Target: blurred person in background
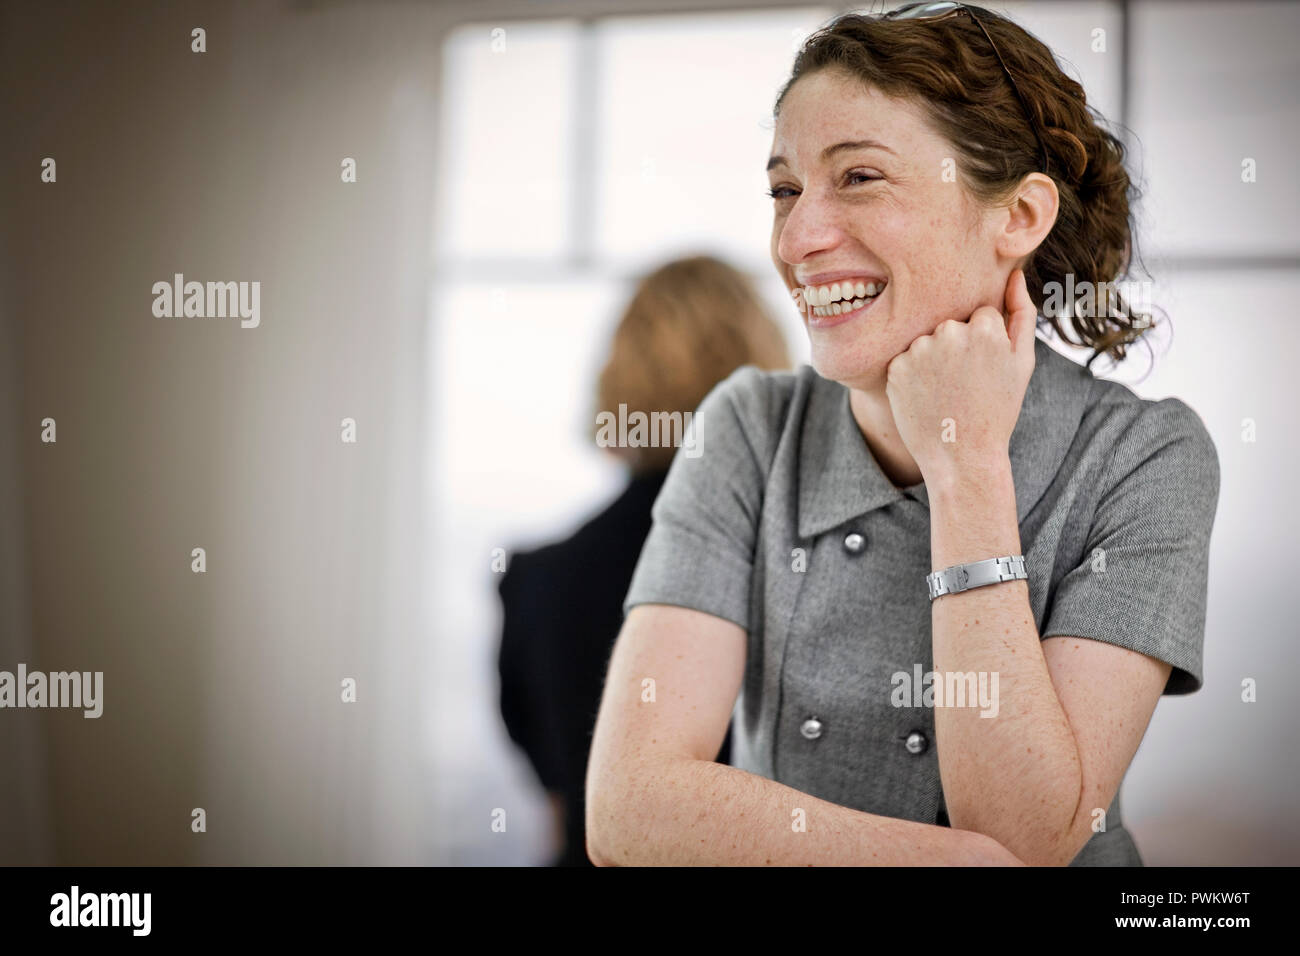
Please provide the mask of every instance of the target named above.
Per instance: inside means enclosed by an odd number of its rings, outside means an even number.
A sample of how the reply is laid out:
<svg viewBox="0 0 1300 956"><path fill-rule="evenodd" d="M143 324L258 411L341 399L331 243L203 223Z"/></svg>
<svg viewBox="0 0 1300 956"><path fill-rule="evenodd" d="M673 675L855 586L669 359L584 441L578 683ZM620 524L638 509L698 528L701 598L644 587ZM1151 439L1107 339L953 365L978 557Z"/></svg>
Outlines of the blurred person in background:
<svg viewBox="0 0 1300 956"><path fill-rule="evenodd" d="M623 623L623 602L643 543L651 527L651 510L677 448L664 442L657 447L608 447L628 468L628 483L618 498L563 541L513 556L497 585L505 614L498 663L501 686L501 711L510 737L523 749L550 799L560 851L552 866L590 866L585 847L584 783L592 734L611 648ZM615 331L596 391L597 420L603 412L619 418L621 405L627 412L690 414L713 387L743 365L770 370L790 368L786 341L747 276L711 255L670 261L642 279ZM724 739L716 761L729 762L730 735Z"/></svg>

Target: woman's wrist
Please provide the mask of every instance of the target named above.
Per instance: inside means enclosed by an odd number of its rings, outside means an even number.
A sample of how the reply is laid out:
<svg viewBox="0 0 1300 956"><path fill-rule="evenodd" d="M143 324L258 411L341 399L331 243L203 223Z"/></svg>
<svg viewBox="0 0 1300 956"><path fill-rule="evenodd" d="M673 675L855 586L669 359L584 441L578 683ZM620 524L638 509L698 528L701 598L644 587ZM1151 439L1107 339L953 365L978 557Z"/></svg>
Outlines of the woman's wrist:
<svg viewBox="0 0 1300 956"><path fill-rule="evenodd" d="M1009 452L1004 450L999 453L992 452L963 458L954 457L929 466L923 473L929 501L967 497L973 493L986 493L1014 487Z"/></svg>

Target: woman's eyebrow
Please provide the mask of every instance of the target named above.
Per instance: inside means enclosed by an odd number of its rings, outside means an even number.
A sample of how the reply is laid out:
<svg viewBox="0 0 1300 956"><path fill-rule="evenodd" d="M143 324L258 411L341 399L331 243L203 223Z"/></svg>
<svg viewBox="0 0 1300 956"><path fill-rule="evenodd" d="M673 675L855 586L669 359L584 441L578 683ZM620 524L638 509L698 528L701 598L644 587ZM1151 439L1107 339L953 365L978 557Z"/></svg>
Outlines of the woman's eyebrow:
<svg viewBox="0 0 1300 956"><path fill-rule="evenodd" d="M861 140L838 143L828 147L822 152L821 159L823 163L842 152L861 149L876 148L895 155L894 151L887 146L875 140L866 139ZM784 166L788 164L785 158L775 154L769 159L766 169L770 171L778 166Z"/></svg>

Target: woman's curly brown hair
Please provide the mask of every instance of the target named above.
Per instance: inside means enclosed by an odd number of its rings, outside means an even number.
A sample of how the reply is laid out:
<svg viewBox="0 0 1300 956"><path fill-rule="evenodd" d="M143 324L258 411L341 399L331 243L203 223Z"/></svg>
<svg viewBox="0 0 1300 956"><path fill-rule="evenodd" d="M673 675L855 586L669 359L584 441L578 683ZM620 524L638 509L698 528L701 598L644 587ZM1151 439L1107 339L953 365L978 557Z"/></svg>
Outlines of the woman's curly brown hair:
<svg viewBox="0 0 1300 956"><path fill-rule="evenodd" d="M1086 103L1083 87L1061 70L1049 48L1017 24L977 6L973 10L995 43L1033 115L1048 156L1047 173L1058 186L1059 212L1052 230L1024 264L1027 286L1036 305L1063 342L1093 350L1088 365L1104 352L1117 362L1124 358L1126 345L1138 340L1151 325L1150 314L1133 310L1115 285L1128 277L1134 235L1130 207L1139 194L1126 169L1124 144L1103 127L1104 118ZM953 146L959 176L977 198L987 203L1007 202L1025 175L1042 169L1038 138L988 39L968 14L936 20L888 20L857 13L840 16L807 38L795 60L790 78L780 92L774 112L778 114L786 94L800 77L826 68L843 71L884 94L919 101L938 130ZM1067 298L1058 312L1056 289L1096 289L1096 307L1080 315ZM1065 335L1061 321L1066 319L1075 338Z"/></svg>

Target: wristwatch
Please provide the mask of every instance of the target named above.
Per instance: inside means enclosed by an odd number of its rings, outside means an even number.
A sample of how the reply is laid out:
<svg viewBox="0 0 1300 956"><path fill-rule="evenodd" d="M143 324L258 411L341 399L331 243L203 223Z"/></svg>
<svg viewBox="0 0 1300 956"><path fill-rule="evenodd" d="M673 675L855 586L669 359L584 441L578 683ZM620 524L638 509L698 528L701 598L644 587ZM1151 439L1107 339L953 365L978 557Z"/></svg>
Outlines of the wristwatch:
<svg viewBox="0 0 1300 956"><path fill-rule="evenodd" d="M1028 579L1023 554L988 559L954 566L928 574L926 578L931 602L940 595L960 592L982 586L1020 579Z"/></svg>

